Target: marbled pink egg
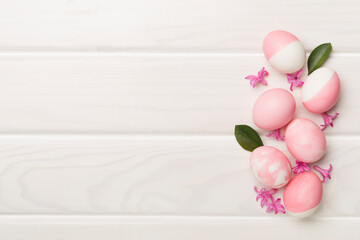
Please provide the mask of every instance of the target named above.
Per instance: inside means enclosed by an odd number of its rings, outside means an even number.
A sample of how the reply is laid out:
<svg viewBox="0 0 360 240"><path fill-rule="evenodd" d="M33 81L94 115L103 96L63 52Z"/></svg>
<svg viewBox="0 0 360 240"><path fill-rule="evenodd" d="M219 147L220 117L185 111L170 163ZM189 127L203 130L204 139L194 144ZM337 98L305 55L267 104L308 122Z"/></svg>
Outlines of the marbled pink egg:
<svg viewBox="0 0 360 240"><path fill-rule="evenodd" d="M286 90L277 88L266 91L262 94L257 100L254 105L252 114L254 123L259 127L266 130L274 130L280 128L284 126L292 119L295 112L296 107L296 103L294 98L291 93Z"/></svg>
<svg viewBox="0 0 360 240"><path fill-rule="evenodd" d="M250 162L250 167L254 175L259 182L264 186L268 188L280 188L284 186L288 183L291 178L291 165L287 157L279 150L273 147L267 146L262 146L257 148L252 152Z"/></svg>
<svg viewBox="0 0 360 240"><path fill-rule="evenodd" d="M285 132L285 139L286 145L290 153L298 160L306 163L310 163L315 162L322 158L325 153L326 147L326 140L325 136L320 127L310 120L302 118L298 118L291 121L288 125Z"/></svg>
<svg viewBox="0 0 360 240"><path fill-rule="evenodd" d="M329 68L321 67L310 74L310 75L306 80L302 88L302 98L303 104L308 111L315 113L322 113L327 111L331 109L336 103L338 99L340 90L340 81L338 76L336 72Z"/></svg>
<svg viewBox="0 0 360 240"><path fill-rule="evenodd" d="M323 192L321 180L319 178L315 173L311 172L306 172L298 174L294 177L286 187L284 192L283 199L285 207L288 213L295 216L300 217L306 217L314 213L317 209L321 201Z"/></svg>
<svg viewBox="0 0 360 240"><path fill-rule="evenodd" d="M272 67L278 71L282 73L293 73L301 69L305 62L306 57L304 48L297 37L290 33L282 30L279 30L268 33L263 42L263 51L266 58Z"/></svg>

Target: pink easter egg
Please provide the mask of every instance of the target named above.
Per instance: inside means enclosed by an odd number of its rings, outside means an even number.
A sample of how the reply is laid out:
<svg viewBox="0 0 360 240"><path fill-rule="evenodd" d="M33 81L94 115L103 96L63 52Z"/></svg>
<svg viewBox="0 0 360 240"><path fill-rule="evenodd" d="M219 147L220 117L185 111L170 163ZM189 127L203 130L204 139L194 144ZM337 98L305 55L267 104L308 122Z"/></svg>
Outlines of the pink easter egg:
<svg viewBox="0 0 360 240"><path fill-rule="evenodd" d="M252 152L250 160L250 167L254 175L259 182L264 186L268 188L280 188L286 185L290 181L291 177L291 165L287 157L279 150L273 147L267 146L262 146L257 148Z"/></svg>
<svg viewBox="0 0 360 240"><path fill-rule="evenodd" d="M340 81L338 76L336 72L329 68L321 67L310 74L310 75L306 80L302 88L302 98L303 104L308 111L315 113L322 113L327 111L331 109L336 103L338 99L340 90Z"/></svg>
<svg viewBox="0 0 360 240"><path fill-rule="evenodd" d="M278 129L284 126L293 118L295 111L296 105L295 100L291 93L286 90L278 88L274 88L276 89L271 89L263 93L257 100L254 105L252 114L254 123L259 127L266 130L273 130Z"/></svg>
<svg viewBox="0 0 360 240"><path fill-rule="evenodd" d="M297 37L290 33L282 30L279 30L268 33L263 42L263 51L266 58L272 67L281 73L293 73L301 69L305 62L306 57L304 48Z"/></svg>
<svg viewBox="0 0 360 240"><path fill-rule="evenodd" d="M298 118L291 121L288 125L285 132L285 139L286 145L290 153L298 160L306 163L310 163L315 162L322 158L325 153L326 147L326 140L325 136L320 127L310 120L302 118Z"/></svg>
<svg viewBox="0 0 360 240"><path fill-rule="evenodd" d="M321 180L319 178L315 173L311 172L306 172L298 174L294 177L286 187L283 195L283 199L285 207L288 213L297 217L305 217L309 216L314 213L317 209L321 201L323 192Z"/></svg>

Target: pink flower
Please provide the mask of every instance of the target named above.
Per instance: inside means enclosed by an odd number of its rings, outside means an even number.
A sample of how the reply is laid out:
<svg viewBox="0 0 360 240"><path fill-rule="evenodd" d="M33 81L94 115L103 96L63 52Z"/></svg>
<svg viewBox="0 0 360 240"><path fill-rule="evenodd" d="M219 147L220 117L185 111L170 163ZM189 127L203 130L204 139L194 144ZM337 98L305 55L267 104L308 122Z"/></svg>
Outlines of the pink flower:
<svg viewBox="0 0 360 240"><path fill-rule="evenodd" d="M294 73L290 74L286 74L287 76L287 81L291 84L290 86L290 90L293 91L293 87L295 86L296 87L301 87L304 83L304 82L300 80L300 75L301 75L303 70L301 68L300 70Z"/></svg>
<svg viewBox="0 0 360 240"><path fill-rule="evenodd" d="M257 194L256 200L257 202L260 198L261 200L260 204L262 208L264 205L268 205L267 206L273 202L274 200L273 196L272 195L278 191L275 189L266 190L265 188L262 188L258 191L256 186L255 185L254 189Z"/></svg>
<svg viewBox="0 0 360 240"><path fill-rule="evenodd" d="M273 137L278 141L284 141L284 137L282 135L281 137L280 129L275 129L277 130L274 130L265 136L268 137Z"/></svg>
<svg viewBox="0 0 360 240"><path fill-rule="evenodd" d="M313 168L321 174L323 178L322 182L325 183L327 179L331 179L330 172L332 170L332 166L330 163L330 167L327 169L323 169L318 166L314 166Z"/></svg>
<svg viewBox="0 0 360 240"><path fill-rule="evenodd" d="M280 210L284 215L286 213L285 210L284 206L281 203L281 199L279 198L277 198L277 200L271 204L267 206L269 207L267 208L266 212L269 213L273 211L275 211L275 214L278 214Z"/></svg>
<svg viewBox="0 0 360 240"><path fill-rule="evenodd" d="M256 185L254 188L254 189L257 194L256 200L257 202L260 198L261 200L260 204L263 209L264 204L267 208L266 212L269 213L275 211L275 214L278 214L279 211L285 214L285 210L283 205L281 203L280 204L281 200L279 197L275 202L273 195L274 194L278 191L275 189L266 190L265 188L261 188L258 192Z"/></svg>
<svg viewBox="0 0 360 240"><path fill-rule="evenodd" d="M258 82L262 83L263 85L267 85L266 79L265 81L264 78L266 76L268 76L268 72L264 69L266 68L264 67L259 71L257 76L255 75L249 75L244 78L250 80L250 85L254 87L256 86Z"/></svg>
<svg viewBox="0 0 360 240"><path fill-rule="evenodd" d="M324 124L319 126L323 127L320 129L325 130L329 124L332 128L333 126L333 121L339 114L340 113L336 113L332 115L330 115L326 113L323 113L321 114L324 120Z"/></svg>
<svg viewBox="0 0 360 240"><path fill-rule="evenodd" d="M295 174L302 173L306 171L310 171L310 169L306 163L296 160L296 166L292 168L292 169L294 173Z"/></svg>

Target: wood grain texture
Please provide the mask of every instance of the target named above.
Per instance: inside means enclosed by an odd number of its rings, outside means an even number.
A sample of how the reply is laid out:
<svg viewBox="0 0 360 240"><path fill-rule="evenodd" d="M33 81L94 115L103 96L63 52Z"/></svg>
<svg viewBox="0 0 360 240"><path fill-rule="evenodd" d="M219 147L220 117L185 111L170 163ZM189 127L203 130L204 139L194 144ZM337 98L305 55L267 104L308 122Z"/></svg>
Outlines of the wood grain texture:
<svg viewBox="0 0 360 240"><path fill-rule="evenodd" d="M249 160L250 152L243 150L232 136L186 136L112 137L64 136L60 137L34 136L13 137L9 136L0 139L0 213L53 214L108 214L165 215L203 215L264 216L265 212L254 199L256 195L253 191L253 187L256 183L249 169ZM360 216L360 191L356 177L360 162L360 139L356 137L328 137L327 155L317 164L327 168L329 163L333 164L332 180L324 185L323 203L315 216ZM293 163L294 160L287 151L284 143L263 137L264 144L275 146L287 154ZM283 195L279 191L278 196Z"/></svg>
<svg viewBox="0 0 360 240"><path fill-rule="evenodd" d="M0 133L101 133L122 134L126 133L147 134L170 134L232 134L234 125L241 123L252 124L251 112L253 104L259 95L266 90L276 87L290 89L285 76L277 73L269 67L261 54L153 54L59 54L22 55L4 54L0 56L0 112L7 115L0 118ZM358 65L360 55L344 54L333 54L325 65L336 70L341 78L341 96L337 105L329 112L339 112L340 116L335 121L335 127L326 129L326 134L360 134L359 123L353 120L360 115L360 82L353 78L360 75ZM244 77L249 74L255 74L264 65L269 70L268 87L260 86L253 89ZM297 88L293 93L297 100L297 111L296 116L310 118L320 125L323 121L319 114L312 114L305 110L301 102L301 89ZM306 82L306 73L303 78Z"/></svg>
<svg viewBox="0 0 360 240"><path fill-rule="evenodd" d="M61 0L33 1L22 0L10 1L3 0L0 9L0 26L1 32L0 49L5 51L20 50L62 50L141 51L205 51L260 52L262 40L267 32L277 29L282 29L290 31L297 35L309 50L324 42L332 42L336 51L360 52L360 25L359 5L357 0L324 0L314 1L310 0L294 1L275 0L269 1L239 0L185 0L181 1L145 0L122 1L112 0Z"/></svg>
<svg viewBox="0 0 360 240"><path fill-rule="evenodd" d="M303 220L289 218L253 217L168 217L150 216L152 217L107 216L103 217L79 216L21 216L2 216L0 219L0 236L2 239L13 240L34 239L39 240L77 240L81 239L94 240L102 240L100 239L113 240L123 239L132 240L142 240L149 239L166 240L170 239L175 240L186 239L213 240L223 239L232 240L256 240L260 239L269 240L275 239L282 240L323 239L334 240L338 239L347 240L352 240L360 234L360 218L314 218Z"/></svg>

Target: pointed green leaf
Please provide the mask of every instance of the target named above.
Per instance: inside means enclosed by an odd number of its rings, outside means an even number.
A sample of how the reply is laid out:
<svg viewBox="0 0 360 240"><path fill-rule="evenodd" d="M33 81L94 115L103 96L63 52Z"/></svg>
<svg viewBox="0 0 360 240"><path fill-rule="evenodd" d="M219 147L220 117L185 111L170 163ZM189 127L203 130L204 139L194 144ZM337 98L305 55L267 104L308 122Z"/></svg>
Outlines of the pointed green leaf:
<svg viewBox="0 0 360 240"><path fill-rule="evenodd" d="M309 75L314 71L320 67L325 61L328 57L331 51L332 51L332 47L331 43L324 43L315 48L310 54L307 64L308 68L308 75Z"/></svg>
<svg viewBox="0 0 360 240"><path fill-rule="evenodd" d="M246 150L251 152L258 147L263 146L263 143L258 133L248 125L236 125L235 128L235 136L238 143Z"/></svg>

